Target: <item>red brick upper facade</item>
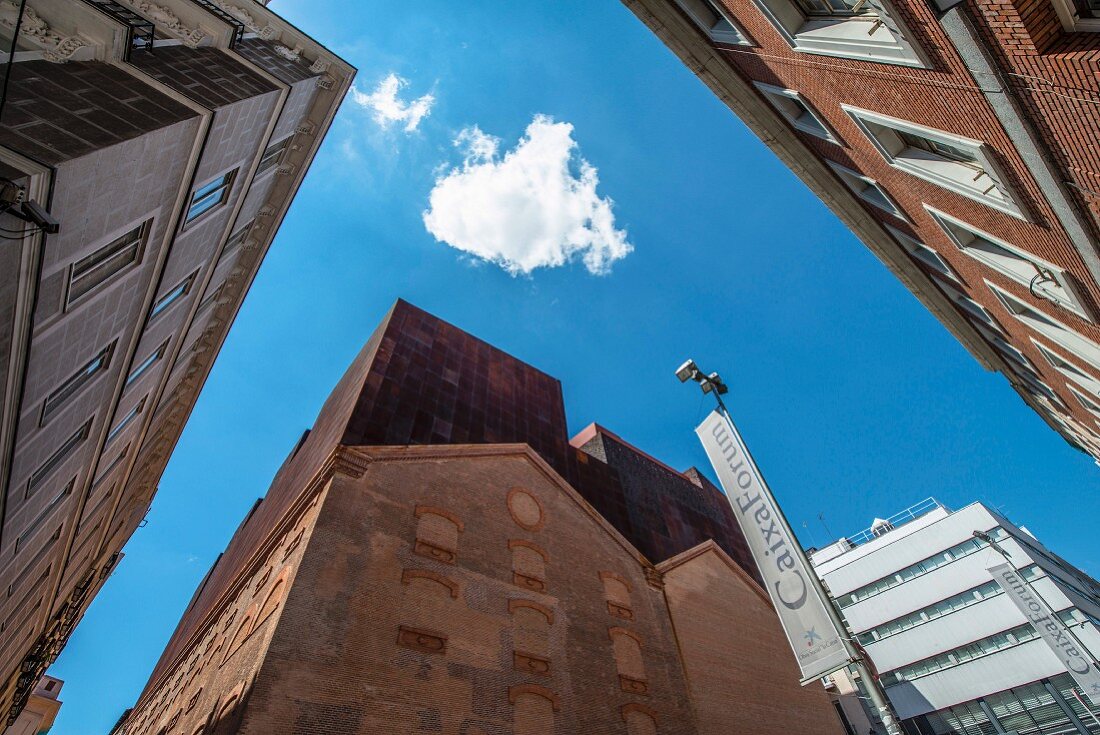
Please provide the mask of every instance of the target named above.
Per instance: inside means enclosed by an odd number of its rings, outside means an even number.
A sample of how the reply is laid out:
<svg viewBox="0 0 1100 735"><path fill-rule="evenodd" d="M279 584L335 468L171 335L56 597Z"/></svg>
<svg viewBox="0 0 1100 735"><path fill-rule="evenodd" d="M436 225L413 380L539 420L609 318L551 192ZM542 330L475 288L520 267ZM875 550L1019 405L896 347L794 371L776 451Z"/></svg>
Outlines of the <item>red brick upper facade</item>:
<svg viewBox="0 0 1100 735"><path fill-rule="evenodd" d="M716 719L734 687L749 713L767 709L777 696L791 706L757 731L780 733L835 733L840 727L821 688L801 688L780 627L722 493L697 472L679 473L596 425L568 443L558 381L400 300L327 399L312 430L294 450L196 592L134 710L120 725L126 735L238 733L362 733L431 731L488 735L550 733L725 733L738 718ZM677 570L679 607L671 609L661 569ZM704 659L720 650L724 663L716 670ZM680 645L708 654L681 658Z"/></svg>
<svg viewBox="0 0 1100 735"><path fill-rule="evenodd" d="M1097 240L1100 201L1100 19L1089 17L1088 0L942 0L624 0L856 233L919 297L986 367L1002 372L1030 405L1071 442L1100 457L1100 251Z"/></svg>
<svg viewBox="0 0 1100 735"><path fill-rule="evenodd" d="M119 730L127 735L263 733L346 735L429 732L489 735L563 735L570 733L721 735L747 727L763 735L839 735L841 728L822 687L801 687L778 621L761 587L711 541L654 567L543 460L526 446L498 444L344 448L244 569L232 590L159 672Z"/></svg>

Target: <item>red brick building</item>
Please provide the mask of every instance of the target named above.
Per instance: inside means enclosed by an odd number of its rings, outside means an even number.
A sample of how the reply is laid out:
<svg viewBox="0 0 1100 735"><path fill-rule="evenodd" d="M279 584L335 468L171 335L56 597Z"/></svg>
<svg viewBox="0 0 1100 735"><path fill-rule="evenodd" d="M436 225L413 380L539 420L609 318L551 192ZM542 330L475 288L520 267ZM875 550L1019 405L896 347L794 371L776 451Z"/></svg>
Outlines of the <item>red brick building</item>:
<svg viewBox="0 0 1100 735"><path fill-rule="evenodd" d="M854 232L933 312L987 369L1002 372L1025 401L1069 442L1100 458L1100 248L1100 5L1094 0L623 0Z"/></svg>
<svg viewBox="0 0 1100 735"><path fill-rule="evenodd" d="M137 703L115 730L130 735L446 733L468 735L719 733L740 732L839 735L841 726L822 687L802 687L777 618L757 580L740 534L723 513L721 493L695 473L678 473L599 427L591 426L569 444L557 380L400 301L325 402L312 430L299 443L200 586Z"/></svg>

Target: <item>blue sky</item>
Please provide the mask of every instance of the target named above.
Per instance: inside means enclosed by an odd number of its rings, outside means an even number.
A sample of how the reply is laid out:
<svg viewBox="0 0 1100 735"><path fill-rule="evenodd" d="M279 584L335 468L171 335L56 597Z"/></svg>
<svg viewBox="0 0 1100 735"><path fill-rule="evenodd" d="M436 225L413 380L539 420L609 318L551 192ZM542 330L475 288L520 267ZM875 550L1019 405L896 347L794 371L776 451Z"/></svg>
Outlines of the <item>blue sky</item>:
<svg viewBox="0 0 1100 735"><path fill-rule="evenodd" d="M126 707L133 704L197 584L394 298L405 298L563 380L571 432L596 420L673 466L707 465L692 429L708 408L696 389L678 384L671 371L688 356L727 378L734 418L805 544L822 544L931 495L956 508L978 499L998 507L1072 562L1100 576L1094 526L1097 468L1031 413L1002 377L984 371L947 332L763 145L617 0L534 0L510 2L275 0L273 8L358 66L360 101L348 100L271 249L166 471L149 517L50 673L66 680L54 735L106 733ZM424 221L430 205L432 231L498 260L494 264L437 241ZM406 81L393 105L379 85L392 74ZM564 265L511 274L570 253L575 257ZM576 217L594 217L600 225L576 230Z"/></svg>

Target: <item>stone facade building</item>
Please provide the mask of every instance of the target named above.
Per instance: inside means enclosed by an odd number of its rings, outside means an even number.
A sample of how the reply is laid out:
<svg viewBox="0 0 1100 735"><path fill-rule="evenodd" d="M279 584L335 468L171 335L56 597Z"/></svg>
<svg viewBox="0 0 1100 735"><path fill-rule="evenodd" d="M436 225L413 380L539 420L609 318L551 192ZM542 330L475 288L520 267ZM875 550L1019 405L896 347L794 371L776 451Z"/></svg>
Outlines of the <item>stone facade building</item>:
<svg viewBox="0 0 1100 735"><path fill-rule="evenodd" d="M821 686L802 687L777 617L756 579L739 532L719 510L722 495L696 473L678 473L595 425L568 442L558 381L403 302L399 301L334 390L317 418L201 584L138 701L115 730L130 735L445 733L467 735L730 733L841 735L841 725ZM642 498L645 483L660 483L662 497ZM606 517L600 507L622 511Z"/></svg>
<svg viewBox="0 0 1100 735"><path fill-rule="evenodd" d="M354 74L352 67L260 4L239 0L39 0L0 0L0 37L15 45L0 107L0 514L0 723L11 723L115 563L125 542L142 520L168 457L249 286Z"/></svg>
<svg viewBox="0 0 1100 735"><path fill-rule="evenodd" d="M1100 153L1100 5L1096 0L623 0L921 300L987 369L1001 371L1028 404L1071 444L1100 458Z"/></svg>

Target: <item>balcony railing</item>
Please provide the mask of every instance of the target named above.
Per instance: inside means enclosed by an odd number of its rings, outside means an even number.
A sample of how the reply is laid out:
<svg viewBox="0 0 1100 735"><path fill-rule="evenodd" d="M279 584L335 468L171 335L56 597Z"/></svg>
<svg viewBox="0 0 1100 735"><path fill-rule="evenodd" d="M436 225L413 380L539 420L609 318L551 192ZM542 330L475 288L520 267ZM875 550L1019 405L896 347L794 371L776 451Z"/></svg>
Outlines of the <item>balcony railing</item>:
<svg viewBox="0 0 1100 735"><path fill-rule="evenodd" d="M143 48L151 51L154 45L155 35L155 27L153 23L129 8L113 0L83 0L88 4L95 7L109 17L127 26L128 30L128 41L124 58L129 59L130 53L134 48Z"/></svg>

